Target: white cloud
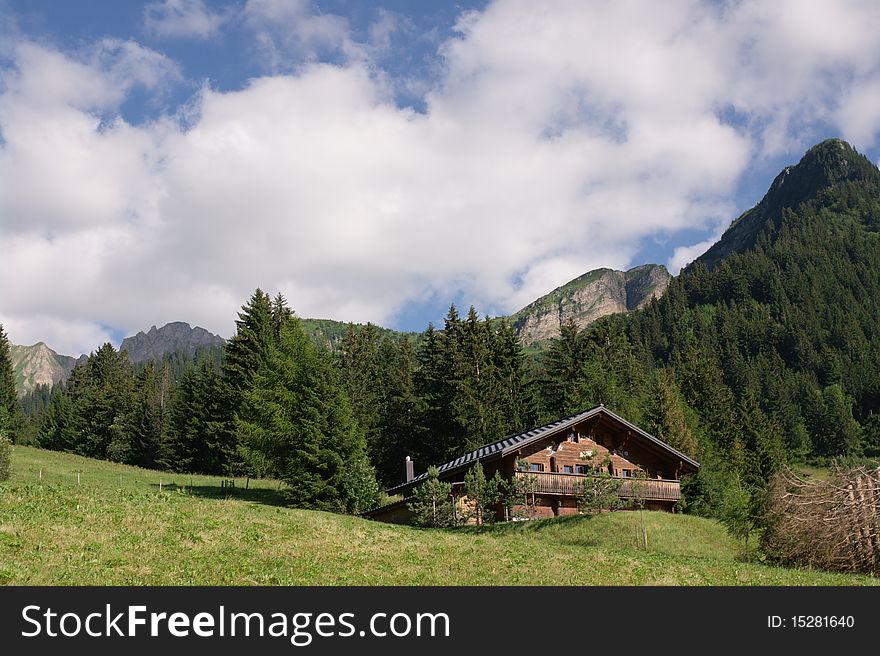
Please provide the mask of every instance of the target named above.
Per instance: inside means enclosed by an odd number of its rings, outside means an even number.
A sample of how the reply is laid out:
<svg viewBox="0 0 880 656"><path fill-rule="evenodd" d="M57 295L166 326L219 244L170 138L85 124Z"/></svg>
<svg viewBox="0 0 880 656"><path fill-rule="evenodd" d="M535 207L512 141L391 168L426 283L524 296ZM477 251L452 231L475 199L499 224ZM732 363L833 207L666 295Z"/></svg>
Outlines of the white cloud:
<svg viewBox="0 0 880 656"><path fill-rule="evenodd" d="M298 63L303 60L317 60L321 55L338 53L347 58L360 59L366 56L365 48L351 39L349 22L340 15L317 13L311 0L248 0L241 14L241 19L246 27L252 31L258 45L271 70L281 70L289 68L289 62Z"/></svg>
<svg viewBox="0 0 880 656"><path fill-rule="evenodd" d="M144 11L144 24L147 30L160 37L169 38L181 38L192 37L200 39L207 39L215 36L230 17L230 13L226 11L222 12L213 11L204 4L203 0L164 0L160 2L152 2L146 5Z"/></svg>
<svg viewBox="0 0 880 656"><path fill-rule="evenodd" d="M627 267L645 237L726 224L732 216L731 195L749 163L782 152L796 158L822 122L847 123L858 148L873 141L880 126L868 109L880 60L876 3L789 6L752 3L606 3L504 1L460 19L457 36L442 46L444 69L421 114L394 106L390 84L370 59L370 48L385 48L390 19L375 28L371 45L354 43L344 17L315 13L310 4L251 0L242 10L277 72L228 93L205 87L192 102L186 129L172 116L133 126L114 114L135 84L158 92L180 73L160 54L129 42L103 42L90 52L65 53L31 43L19 43L0 95L0 217L0 278L17 282L0 290L0 317L16 343L63 338L70 352L91 350L106 324L129 334L153 324L182 319L229 336L237 308L256 286L284 292L300 315L389 323L407 301L462 295L485 311L512 311L592 267ZM669 266L677 268L709 246L705 243L676 249ZM340 55L338 65L315 63L324 53ZM61 335L66 324L91 327Z"/></svg>
<svg viewBox="0 0 880 656"><path fill-rule="evenodd" d="M719 231L710 238L690 246L684 246L675 248L673 254L667 262L667 269L674 275L678 275L681 269L695 260L709 249L713 244L717 242L723 232Z"/></svg>

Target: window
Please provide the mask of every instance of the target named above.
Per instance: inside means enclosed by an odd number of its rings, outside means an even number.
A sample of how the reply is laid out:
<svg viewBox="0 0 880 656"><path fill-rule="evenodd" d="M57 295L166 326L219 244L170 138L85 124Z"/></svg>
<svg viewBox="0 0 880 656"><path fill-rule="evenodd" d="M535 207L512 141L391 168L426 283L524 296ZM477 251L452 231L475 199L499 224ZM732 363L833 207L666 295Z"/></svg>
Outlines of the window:
<svg viewBox="0 0 880 656"><path fill-rule="evenodd" d="M584 464L577 464L579 465L575 465L576 473L580 474L584 474L584 475L588 473L588 466Z"/></svg>
<svg viewBox="0 0 880 656"><path fill-rule="evenodd" d="M597 445L603 445L604 441L603 437L599 435L596 435L594 439Z"/></svg>
<svg viewBox="0 0 880 656"><path fill-rule="evenodd" d="M564 473L569 474L570 474L574 473L574 469L572 466L568 465L564 465L563 469Z"/></svg>
<svg viewBox="0 0 880 656"><path fill-rule="evenodd" d="M628 478L632 477L632 470L627 469L623 469L622 471L621 469L621 475Z"/></svg>
<svg viewBox="0 0 880 656"><path fill-rule="evenodd" d="M568 436L568 441L571 442L575 443L579 442L579 436L575 432L571 432Z"/></svg>
<svg viewBox="0 0 880 656"><path fill-rule="evenodd" d="M543 472L544 470L544 465L541 463L530 463L530 471L537 472Z"/></svg>

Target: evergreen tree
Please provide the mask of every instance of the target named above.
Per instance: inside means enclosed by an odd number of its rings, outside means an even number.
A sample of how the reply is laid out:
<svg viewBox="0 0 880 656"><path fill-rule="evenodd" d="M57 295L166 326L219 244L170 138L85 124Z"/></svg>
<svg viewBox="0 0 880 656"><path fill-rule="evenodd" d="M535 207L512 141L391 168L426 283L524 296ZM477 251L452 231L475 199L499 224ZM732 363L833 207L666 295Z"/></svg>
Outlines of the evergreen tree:
<svg viewBox="0 0 880 656"><path fill-rule="evenodd" d="M7 480L10 477L11 469L12 442L6 435L5 420L5 409L0 409L0 482Z"/></svg>
<svg viewBox="0 0 880 656"><path fill-rule="evenodd" d="M232 460L235 447L234 436L226 424L223 392L228 389L223 383L215 360L207 355L202 357L186 371L171 400L168 412L168 429L160 447L160 458L162 466L174 471L213 474L217 475L227 473L228 463Z"/></svg>
<svg viewBox="0 0 880 656"><path fill-rule="evenodd" d="M56 386L57 392L52 395L47 409L40 420L37 443L42 448L60 451L73 451L77 443L78 435L74 413L73 405L70 395L66 393L64 384Z"/></svg>
<svg viewBox="0 0 880 656"><path fill-rule="evenodd" d="M249 388L257 371L265 364L269 348L275 341L275 332L272 303L269 296L258 288L239 313L236 323L236 334L227 342L223 367L223 377L235 394L240 394ZM279 310L278 314L284 313Z"/></svg>
<svg viewBox="0 0 880 656"><path fill-rule="evenodd" d="M0 429L5 429L9 440L13 440L22 429L22 422L15 383L15 378L11 358L10 345L2 324L0 324L0 411L5 417L4 425L0 425Z"/></svg>
<svg viewBox="0 0 880 656"><path fill-rule="evenodd" d="M252 387L244 392L237 422L238 431L247 447L263 455L286 484L286 495L293 506L330 510L355 510L363 500L349 496L354 486L344 483L352 467L359 467L362 476L365 447L364 439L352 415L337 374L327 351L314 346L302 330L297 319L293 318L282 329L279 343L269 348L264 366L255 375Z"/></svg>
<svg viewBox="0 0 880 656"><path fill-rule="evenodd" d="M150 360L138 376L135 402L129 419L130 431L130 439L127 458L123 462L147 468L155 468L161 460L160 451L165 438L167 427L171 392L168 370L164 365L157 368L156 364Z"/></svg>
<svg viewBox="0 0 880 656"><path fill-rule="evenodd" d="M237 431L237 418L244 396L251 388L256 374L266 363L270 348L280 340L281 325L275 324L290 313L280 294L274 305L268 294L257 288L239 313L236 322L236 333L226 344L222 369L221 411L218 416L225 425L227 435L215 440L220 445L233 444L232 448L217 451L227 456L222 468L234 475L245 473L258 473L265 465L257 454L243 446Z"/></svg>
<svg viewBox="0 0 880 656"><path fill-rule="evenodd" d="M452 369L453 391L452 408L453 420L456 427L454 440L449 444L447 453L449 457L472 450L503 437L507 426L501 411L502 392L499 373L495 364L495 336L488 320L482 322L471 305L467 318L461 325L457 333L448 335L450 339L458 338L458 346L450 347L457 355L455 359L456 368Z"/></svg>
<svg viewBox="0 0 880 656"><path fill-rule="evenodd" d="M420 422L424 414L419 406L421 402L416 393L415 372L417 365L416 357L411 340L405 336L398 339L385 337L379 346L378 357L381 385L383 392L382 409L378 431L378 439L368 446L370 458L376 467L380 481L389 486L402 482L404 460L406 456L417 456L419 452L418 445L425 439L425 432Z"/></svg>
<svg viewBox="0 0 880 656"><path fill-rule="evenodd" d="M413 514L413 521L416 525L435 528L452 526L458 523L452 491L451 484L439 480L439 472L436 467L430 466L427 471L427 480L414 489L413 499L407 506Z"/></svg>
<svg viewBox="0 0 880 656"><path fill-rule="evenodd" d="M502 419L501 435L515 434L534 426L538 421L538 405L532 371L528 368L520 341L514 328L506 319L502 319L497 330L494 355L495 366L499 380L498 408Z"/></svg>
<svg viewBox="0 0 880 656"><path fill-rule="evenodd" d="M691 427L694 422L677 386L673 372L665 368L658 371L655 377L654 392L648 402L645 426L648 431L658 438L686 455L693 457L699 452L695 431Z"/></svg>
<svg viewBox="0 0 880 656"><path fill-rule="evenodd" d="M495 518L494 507L501 502L503 495L502 480L498 471L492 479L487 479L481 463L477 462L465 475L464 482L464 491L470 507L467 519L473 519L477 525L481 525L494 522Z"/></svg>
<svg viewBox="0 0 880 656"><path fill-rule="evenodd" d="M376 462L382 450L381 422L384 409L384 387L379 361L379 347L381 336L376 327L368 323L364 328L357 328L350 323L341 341L339 354L341 378L353 414L365 436L368 451L371 461Z"/></svg>
<svg viewBox="0 0 880 656"><path fill-rule="evenodd" d="M69 395L69 408L63 408L64 404L60 402L47 428L51 434L41 431L40 442L63 444L70 450L81 455L107 460L110 444L123 445L130 443L129 415L133 407L135 380L125 352L117 352L111 344L107 343L89 356L85 364L75 367L62 394Z"/></svg>
<svg viewBox="0 0 880 656"><path fill-rule="evenodd" d="M857 454L861 451L861 426L854 420L852 412L852 399L848 398L840 384L834 384L814 393L814 404L807 416L816 454L828 456L845 456Z"/></svg>
<svg viewBox="0 0 880 656"><path fill-rule="evenodd" d="M542 386L544 418L567 416L584 408L579 385L584 370L585 358L584 346L579 332L573 321L568 321L561 327L559 338L551 341L547 354Z"/></svg>

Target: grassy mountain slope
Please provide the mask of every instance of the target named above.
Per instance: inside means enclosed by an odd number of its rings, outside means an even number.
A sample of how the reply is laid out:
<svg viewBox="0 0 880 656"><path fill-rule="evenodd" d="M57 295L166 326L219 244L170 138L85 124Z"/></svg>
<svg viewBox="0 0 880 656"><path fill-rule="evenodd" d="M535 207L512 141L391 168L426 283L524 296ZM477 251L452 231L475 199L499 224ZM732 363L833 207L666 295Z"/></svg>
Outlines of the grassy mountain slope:
<svg viewBox="0 0 880 656"><path fill-rule="evenodd" d="M681 585L860 585L877 583L872 578L776 568L738 561L736 544L715 521L682 515L646 512L650 548L644 551L634 547L639 517L636 513L614 513L591 519L579 517L509 524L485 529L431 530L389 525L354 517L282 508L275 482L251 481L247 491L238 480L237 495L225 499L215 478L156 472L26 447L15 447L12 480L0 485L0 582L8 584L127 584L448 585L544 584L555 585L662 584ZM551 570L535 566L553 562Z"/></svg>

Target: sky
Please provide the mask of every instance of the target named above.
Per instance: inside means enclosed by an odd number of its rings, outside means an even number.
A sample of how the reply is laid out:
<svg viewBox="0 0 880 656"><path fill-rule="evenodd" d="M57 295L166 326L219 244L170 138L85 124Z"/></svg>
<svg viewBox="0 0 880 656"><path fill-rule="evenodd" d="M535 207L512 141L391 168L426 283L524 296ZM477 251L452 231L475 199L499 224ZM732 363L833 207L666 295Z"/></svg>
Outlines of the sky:
<svg viewBox="0 0 880 656"><path fill-rule="evenodd" d="M295 0L0 1L0 320L14 344L45 342L60 353L78 355L153 326L181 320L229 337L238 311L255 288L283 293L299 316L374 323L406 331L441 322L450 302L492 316L512 312L588 270L660 262L674 273L707 249L739 214L758 202L777 173L822 139L840 136L877 163L880 152L880 2L783 0L773 2L500 0L489 2L359 2Z"/></svg>

